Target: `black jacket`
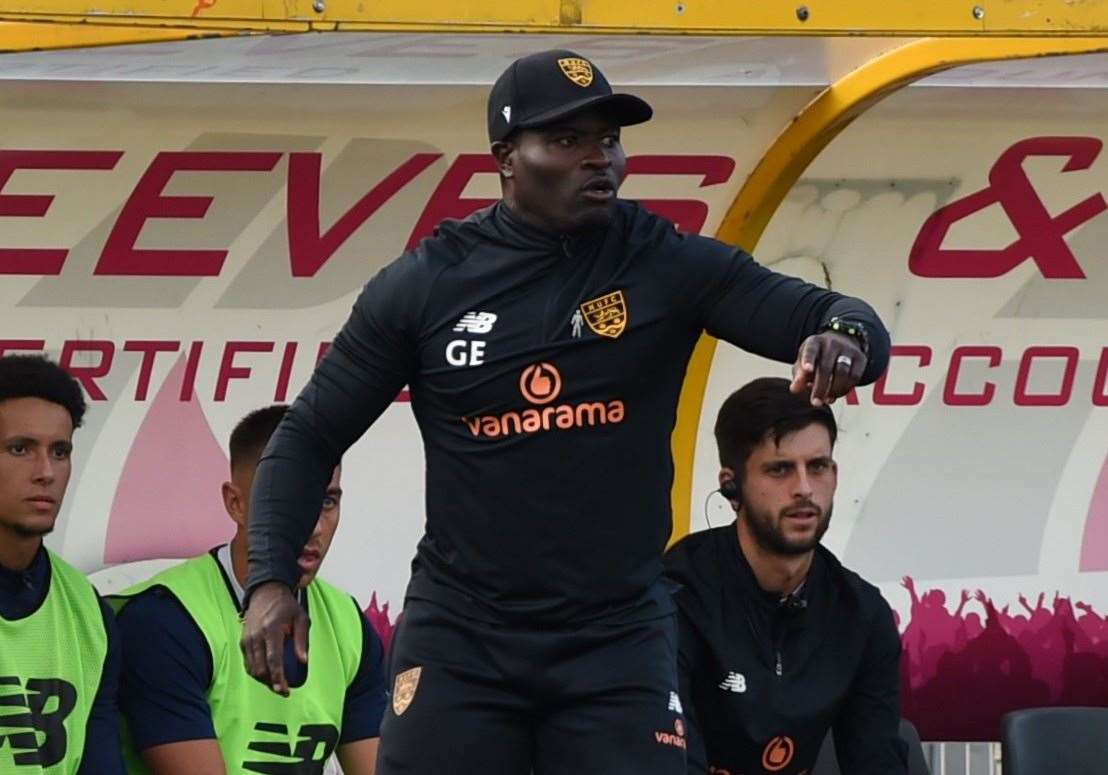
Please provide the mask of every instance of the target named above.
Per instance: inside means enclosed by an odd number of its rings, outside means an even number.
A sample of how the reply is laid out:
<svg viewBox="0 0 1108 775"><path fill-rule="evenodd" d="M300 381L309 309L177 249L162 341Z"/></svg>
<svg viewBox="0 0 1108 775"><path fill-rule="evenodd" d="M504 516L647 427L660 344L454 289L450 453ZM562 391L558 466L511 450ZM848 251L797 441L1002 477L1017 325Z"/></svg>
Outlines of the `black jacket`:
<svg viewBox="0 0 1108 775"><path fill-rule="evenodd" d="M792 363L801 342L834 315L863 319L872 331L867 380L874 381L887 365L889 345L884 326L866 303L769 271L742 251L711 239L678 233L672 224L632 202L621 201L608 227L572 237L547 234L521 221L502 203L441 226L435 235L379 272L363 289L346 324L274 435L258 467L253 489L249 587L274 578L293 584L300 573L295 559L317 520L323 490L339 457L389 405L407 383L426 453L426 532L419 545L408 594L487 621L638 621L673 612L661 583L661 556L671 531L670 490L673 473L670 438L685 370L696 341L704 330L752 352Z"/></svg>
<svg viewBox="0 0 1108 775"><path fill-rule="evenodd" d="M851 775L905 775L907 751L898 736L900 642L890 608L877 589L846 568L824 547L818 547L807 579L799 596L803 604L761 590L744 556L733 524L689 535L670 550L665 557L667 575L680 586L676 592L680 626L679 676L689 738L689 773L725 775L802 775L813 766L827 731L833 727L840 770Z"/></svg>

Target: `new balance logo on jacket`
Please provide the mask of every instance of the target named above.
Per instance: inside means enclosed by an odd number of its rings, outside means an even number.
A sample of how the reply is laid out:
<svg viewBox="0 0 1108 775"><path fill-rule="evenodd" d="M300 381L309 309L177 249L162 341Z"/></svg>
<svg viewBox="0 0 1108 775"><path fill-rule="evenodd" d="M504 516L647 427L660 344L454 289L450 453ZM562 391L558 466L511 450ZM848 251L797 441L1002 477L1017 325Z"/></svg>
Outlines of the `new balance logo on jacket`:
<svg viewBox="0 0 1108 775"><path fill-rule="evenodd" d="M490 332L498 317L495 313L471 311L464 314L452 330L455 332L466 332L476 334L485 334Z"/></svg>
<svg viewBox="0 0 1108 775"><path fill-rule="evenodd" d="M736 672L730 672L717 687L722 690L735 693L745 693L747 689L747 685L745 677L741 674Z"/></svg>

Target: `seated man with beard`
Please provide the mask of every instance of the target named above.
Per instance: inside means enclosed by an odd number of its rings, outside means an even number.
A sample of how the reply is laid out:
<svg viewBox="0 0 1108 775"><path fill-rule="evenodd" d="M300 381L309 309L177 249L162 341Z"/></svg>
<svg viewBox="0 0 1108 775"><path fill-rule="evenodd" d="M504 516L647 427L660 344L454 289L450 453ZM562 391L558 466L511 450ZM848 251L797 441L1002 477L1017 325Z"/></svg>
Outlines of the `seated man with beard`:
<svg viewBox="0 0 1108 775"><path fill-rule="evenodd" d="M790 393L788 379L761 378L746 385L726 399L714 426L720 458L720 491L738 513L735 523L690 535L673 547L666 556L667 574L678 584L680 697L688 727L688 773L724 775L800 775L811 770L828 730L833 729L840 769L852 775L902 775L907 772L906 747L898 738L900 643L889 606L876 588L845 568L820 542L830 522L838 470L832 455L837 433L836 420L827 405L815 406L804 396Z"/></svg>

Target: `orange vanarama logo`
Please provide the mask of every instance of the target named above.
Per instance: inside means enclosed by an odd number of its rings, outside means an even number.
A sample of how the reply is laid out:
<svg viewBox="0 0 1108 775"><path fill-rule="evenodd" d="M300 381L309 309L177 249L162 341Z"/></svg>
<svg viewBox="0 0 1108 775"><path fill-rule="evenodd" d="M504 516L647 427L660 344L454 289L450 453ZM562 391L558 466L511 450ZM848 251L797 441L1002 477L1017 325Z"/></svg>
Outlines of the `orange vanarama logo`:
<svg viewBox="0 0 1108 775"><path fill-rule="evenodd" d="M397 716L401 715L407 710L414 698L418 686L422 668L414 667L397 675L395 681L392 702L394 711Z"/></svg>
<svg viewBox="0 0 1108 775"><path fill-rule="evenodd" d="M687 745L685 734L685 728L682 720L679 718L674 722L675 733L656 731L655 734L656 743L673 746L682 749L686 749Z"/></svg>
<svg viewBox="0 0 1108 775"><path fill-rule="evenodd" d="M494 438L519 434L623 423L625 415L625 404L621 399L588 401L575 404L555 403L562 391L563 381L559 370L547 361L526 366L519 377L519 388L522 396L531 406L523 409L507 411L501 414L461 418L474 437Z"/></svg>
<svg viewBox="0 0 1108 775"><path fill-rule="evenodd" d="M525 399L534 404L542 405L550 402L557 398L561 391L561 376L557 369L549 363L538 363L525 368L521 375L519 384L521 393Z"/></svg>
<svg viewBox="0 0 1108 775"><path fill-rule="evenodd" d="M581 303L580 308L590 329L599 335L614 339L619 337L625 329L629 318L627 306L621 289L603 296Z"/></svg>
<svg viewBox="0 0 1108 775"><path fill-rule="evenodd" d="M593 70L591 65L587 60L580 58L564 58L557 61L564 75L575 84L581 87L588 87L593 82Z"/></svg>
<svg viewBox="0 0 1108 775"><path fill-rule="evenodd" d="M793 759L795 752L795 745L791 738L784 736L778 736L771 739L764 750L762 758L762 767L769 772L777 772L788 766Z"/></svg>

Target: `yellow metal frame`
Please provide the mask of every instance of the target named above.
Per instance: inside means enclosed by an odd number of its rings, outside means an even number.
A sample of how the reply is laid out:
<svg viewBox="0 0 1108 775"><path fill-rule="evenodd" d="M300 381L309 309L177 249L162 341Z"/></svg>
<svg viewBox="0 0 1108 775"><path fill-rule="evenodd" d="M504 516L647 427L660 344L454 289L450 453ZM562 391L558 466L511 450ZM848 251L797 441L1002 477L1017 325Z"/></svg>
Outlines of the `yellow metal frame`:
<svg viewBox="0 0 1108 775"><path fill-rule="evenodd" d="M726 0L386 0L115 0L4 0L0 21L80 22L94 25L167 26L180 30L221 28L230 32L272 32L345 29L403 32L436 31L618 33L749 35L1007 36L1067 36L1108 32L1108 0L802 0L762 0L756 3Z"/></svg>
<svg viewBox="0 0 1108 775"><path fill-rule="evenodd" d="M94 25L79 23L0 22L0 52L11 52L60 49L127 44L164 42L196 38L223 36L234 33L223 31L211 31L158 27Z"/></svg>
<svg viewBox="0 0 1108 775"><path fill-rule="evenodd" d="M781 202L813 160L852 121L883 98L919 79L954 67L981 62L1038 57L1108 52L1108 37L1056 39L1002 38L970 39L928 39L912 42L879 56L832 84L808 104L774 141L737 194L715 235L719 239L752 252ZM695 450L703 401L717 339L704 335L698 343L689 364L678 409L678 417L672 441L676 472L672 496L674 527L672 542L689 532Z"/></svg>

